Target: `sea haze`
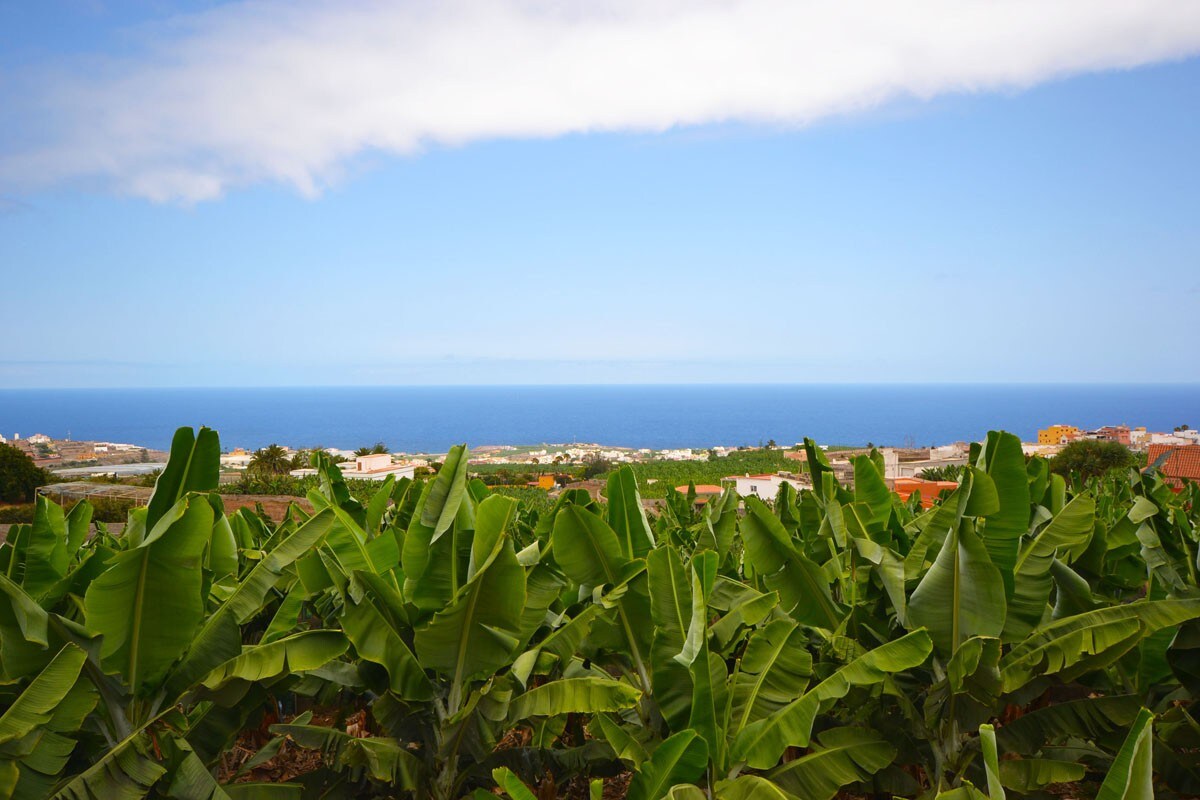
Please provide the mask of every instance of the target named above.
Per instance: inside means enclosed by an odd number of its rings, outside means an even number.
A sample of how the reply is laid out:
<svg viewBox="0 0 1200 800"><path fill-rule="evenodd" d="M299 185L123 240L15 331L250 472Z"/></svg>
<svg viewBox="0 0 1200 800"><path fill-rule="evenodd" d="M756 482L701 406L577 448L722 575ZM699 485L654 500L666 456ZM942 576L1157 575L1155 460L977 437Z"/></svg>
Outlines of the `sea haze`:
<svg viewBox="0 0 1200 800"><path fill-rule="evenodd" d="M650 448L755 445L772 440L787 446L809 436L824 444L928 445L981 438L989 429L1000 428L1033 440L1038 427L1060 422L1091 428L1107 424L1145 425L1152 430L1168 430L1180 424L1200 425L1200 384L1122 385L941 384L937 385L745 385L547 386L0 390L0 435L45 433L51 437L124 442L165 449L176 427L206 425L219 430L224 447L256 448L271 443L352 448L381 441L397 451L438 452L464 440L472 445L583 442Z"/></svg>

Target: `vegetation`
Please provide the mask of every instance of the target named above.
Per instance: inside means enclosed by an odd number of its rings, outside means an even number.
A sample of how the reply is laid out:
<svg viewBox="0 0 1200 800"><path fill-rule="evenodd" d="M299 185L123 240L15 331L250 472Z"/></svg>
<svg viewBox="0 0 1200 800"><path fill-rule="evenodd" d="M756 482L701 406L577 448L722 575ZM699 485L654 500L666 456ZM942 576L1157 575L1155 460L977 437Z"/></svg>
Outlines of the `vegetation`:
<svg viewBox="0 0 1200 800"><path fill-rule="evenodd" d="M354 452L355 456L362 456L376 454L385 454L389 453L387 446L382 442L377 442L372 446L366 446L358 448Z"/></svg>
<svg viewBox="0 0 1200 800"><path fill-rule="evenodd" d="M1117 442L1090 440L1078 440L1068 443L1050 462L1050 468L1053 473L1064 476L1076 475L1085 480L1098 477L1110 471L1129 468L1136 463L1134 454L1125 446Z"/></svg>
<svg viewBox="0 0 1200 800"><path fill-rule="evenodd" d="M611 461L602 457L597 454L586 458L581 476L585 480L592 479L605 474L611 471L613 466Z"/></svg>
<svg viewBox="0 0 1200 800"><path fill-rule="evenodd" d="M782 471L801 472L806 469L804 461L787 458L782 450L772 449L736 450L721 458L712 454L705 461L651 461L630 465L637 480L639 492L646 498L663 498L676 487L691 483L719 485L722 479L733 475L771 473Z"/></svg>
<svg viewBox="0 0 1200 800"><path fill-rule="evenodd" d="M296 468L286 449L279 445L273 443L267 447L256 450L249 463L247 471L256 476L272 476L287 475L291 470Z"/></svg>
<svg viewBox="0 0 1200 800"><path fill-rule="evenodd" d="M966 471L965 465L951 464L925 468L919 472L918 477L925 480L934 481L950 481L959 482Z"/></svg>
<svg viewBox="0 0 1200 800"><path fill-rule="evenodd" d="M50 483L50 474L36 466L29 456L17 448L7 444L0 443L0 503L20 504L33 501L37 487Z"/></svg>
<svg viewBox="0 0 1200 800"><path fill-rule="evenodd" d="M728 492L702 506L671 490L657 519L645 516L633 468L610 473L604 505L575 490L538 509L468 478L466 447L454 447L430 482L384 480L365 501L356 499L329 458L316 452L311 515L295 507L278 526L245 510L226 516L216 494L220 451L215 431L180 429L149 506L131 511L123 536L88 535L92 508L83 502L68 512L39 497L33 524L14 526L0 552L0 790L14 798L459 798L599 796L620 786L629 800L827 800L839 794L973 800L1044 796L1045 787L1070 781L1072 795L1116 799L1195 795L1200 789L1200 730L1192 704L1200 692L1200 591L1196 578L1200 487L1174 492L1152 472L1110 471L1098 477L1059 476L1040 457L1025 461L1017 438L996 431L974 449L959 488L928 512L891 494L873 454L854 458L855 489L839 487L822 452L806 442L814 489L798 493L786 484L772 504ZM305 751L312 756L284 783L255 782L255 768ZM233 770L221 758L236 744L255 753Z"/></svg>

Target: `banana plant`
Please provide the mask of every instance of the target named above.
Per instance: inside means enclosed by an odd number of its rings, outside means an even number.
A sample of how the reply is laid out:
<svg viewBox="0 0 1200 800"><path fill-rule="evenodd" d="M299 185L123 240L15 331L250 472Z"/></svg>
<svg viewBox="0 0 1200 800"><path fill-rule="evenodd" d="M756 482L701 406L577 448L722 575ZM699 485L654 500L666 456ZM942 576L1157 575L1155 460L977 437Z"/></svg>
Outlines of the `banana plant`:
<svg viewBox="0 0 1200 800"><path fill-rule="evenodd" d="M355 780L384 781L383 772L361 771L355 752L365 746L388 752L395 776L391 787L437 798L456 798L472 786L486 782L502 754L492 753L501 733L521 725L554 731L556 721L573 715L623 711L638 704L639 689L573 659L580 640L571 629L586 631L598 613L570 617L557 607L568 580L535 540L519 551L514 536L518 502L467 483L465 445L452 449L436 477L422 488L403 531L393 526L371 535L351 513L327 503L346 536L327 538L311 557L320 560L309 567L311 589L330 592L338 609L336 616L362 666L361 673L377 698L370 704L372 714L384 735L349 743L338 732L292 723L273 728L298 744L326 750L332 765ZM649 537L648 522L625 508L623 529ZM399 540L398 559L385 558L386 548L372 544L388 537ZM572 565L570 543L558 547L559 559ZM599 612L616 607L612 598L588 606ZM348 545L345 537L364 544L361 553ZM544 656L561 660L557 667L548 668ZM560 513L572 515L580 510L568 505ZM649 547L627 537L628 547ZM325 483L336 488L336 476Z"/></svg>
<svg viewBox="0 0 1200 800"><path fill-rule="evenodd" d="M55 797L142 796L179 769L208 776L204 783L214 792L220 789L188 740L193 734L189 712L201 716L210 705L236 705L253 686L275 683L320 667L342 655L349 645L340 631L303 632L263 645L244 645L239 625L258 615L271 601L284 569L328 530L329 518L319 517L280 541L236 579L223 573L233 552L231 528L210 491L215 488L218 446L213 431L183 429L175 435L169 465L159 478L148 508L135 513L119 550L98 547L79 556L89 510L80 504L67 515L48 501L42 501L40 519L11 543L10 565L20 582L3 577L0 622L6 633L4 668L10 680L32 679L26 693L42 685L49 668L69 655L79 677L68 689L67 710L23 740L32 749L5 767L21 787L39 773ZM89 752L66 758L65 740L82 737L96 745ZM228 741L228 736L203 748L215 755ZM221 591L214 590L216 576L229 579Z"/></svg>

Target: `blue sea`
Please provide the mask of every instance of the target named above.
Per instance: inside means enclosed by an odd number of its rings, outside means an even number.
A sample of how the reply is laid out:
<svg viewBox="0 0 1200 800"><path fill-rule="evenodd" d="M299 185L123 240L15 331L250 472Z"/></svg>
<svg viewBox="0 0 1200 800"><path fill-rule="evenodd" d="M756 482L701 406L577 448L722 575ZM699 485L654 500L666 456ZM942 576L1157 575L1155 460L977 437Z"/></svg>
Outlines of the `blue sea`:
<svg viewBox="0 0 1200 800"><path fill-rule="evenodd" d="M1200 384L1144 385L725 385L404 387L0 390L0 431L3 435L44 433L53 437L124 442L166 449L176 427L205 425L218 429L224 447L256 448L269 444L353 448L382 441L395 451L439 452L460 441L473 445L584 442L648 448L756 445L772 440L788 446L808 436L823 444L924 446L980 438L990 429L1006 429L1030 441L1039 427L1060 422L1090 428L1108 424L1144 425L1153 430L1168 430L1180 424L1200 425Z"/></svg>

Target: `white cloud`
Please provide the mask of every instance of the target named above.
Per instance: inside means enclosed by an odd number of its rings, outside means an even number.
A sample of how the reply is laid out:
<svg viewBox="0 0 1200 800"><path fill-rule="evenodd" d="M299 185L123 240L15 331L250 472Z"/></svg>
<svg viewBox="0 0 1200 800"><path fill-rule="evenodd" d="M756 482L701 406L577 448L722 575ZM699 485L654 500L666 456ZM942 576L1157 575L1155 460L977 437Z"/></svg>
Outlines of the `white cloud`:
<svg viewBox="0 0 1200 800"><path fill-rule="evenodd" d="M545 137L587 131L648 131L731 120L795 126L899 98L1014 88L1085 71L1130 67L1200 53L1200 3L1187 0L724 0L429 0L425 2L314 2L310 0L260 0L229 3L143 32L146 43L133 54L25 78L0 120L25 134L0 150L0 189L83 179L156 201L196 201L217 197L232 187L273 180L313 195L338 178L347 160L368 150L409 155L430 144L459 144L483 139Z"/></svg>

